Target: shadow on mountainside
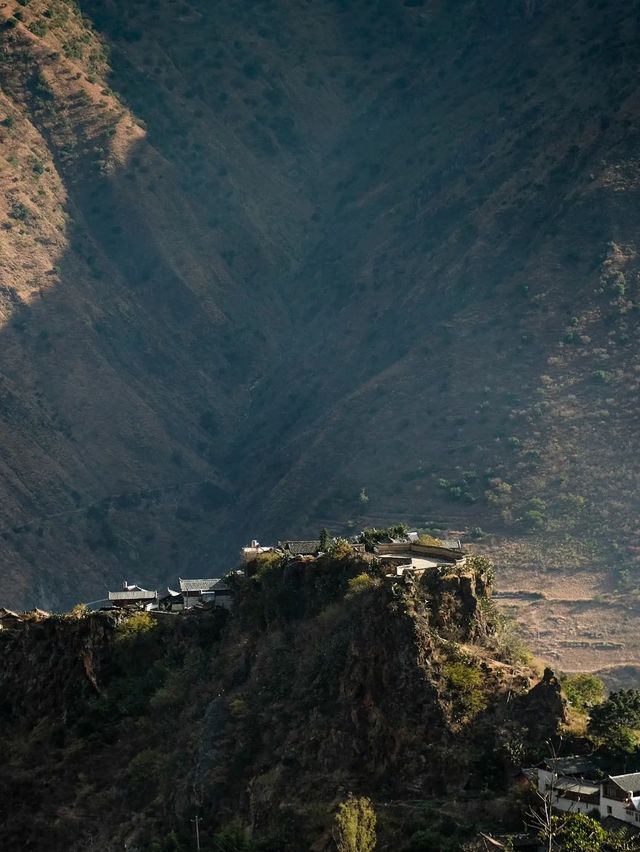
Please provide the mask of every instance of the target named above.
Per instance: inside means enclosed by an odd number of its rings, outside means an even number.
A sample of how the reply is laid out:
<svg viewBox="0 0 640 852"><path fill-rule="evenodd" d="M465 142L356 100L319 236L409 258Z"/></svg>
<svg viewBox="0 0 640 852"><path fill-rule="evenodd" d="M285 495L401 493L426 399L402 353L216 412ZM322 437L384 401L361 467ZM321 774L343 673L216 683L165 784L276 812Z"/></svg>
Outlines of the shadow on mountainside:
<svg viewBox="0 0 640 852"><path fill-rule="evenodd" d="M626 273L628 301L637 298L633 232L636 169L631 160L636 83L628 74L636 49L621 35L630 22L628 10L598 21L620 50L613 60L582 3L574 15L555 10L533 19L472 14L464 39L445 11L431 11L426 32L420 10L389 4L389 16L377 9L361 33L358 9L338 9L328 1L301 15L278 3L272 11L222 10L160 8L157 21L135 22L140 10L84 3L112 46L110 87L129 101L148 135L132 143L125 160L111 164L85 139L97 102L83 112L60 100L60 109L78 140L78 154L69 159L54 116L42 111L22 77L8 89L43 135L68 195L67 252L56 261L55 285L15 312L1 333L3 509L0 531L3 602L57 607L98 596L124 577L153 585L187 574L218 573L232 566L243 539L315 532L320 525L400 517L525 530L540 519L571 531L610 526L597 495L615 499L613 470L623 470L626 536L636 517L627 398L618 409L606 401L626 383L638 346L628 327L634 316L613 293L598 294L604 273ZM592 39L593 68L573 44L579 38ZM299 73L291 51L299 43L305 49L307 72ZM609 434L589 417L607 408ZM178 28L167 44L162 32L168 15ZM631 247L621 257L610 251L611 242ZM607 352L605 365L592 350ZM593 476L593 462L607 459Z"/></svg>

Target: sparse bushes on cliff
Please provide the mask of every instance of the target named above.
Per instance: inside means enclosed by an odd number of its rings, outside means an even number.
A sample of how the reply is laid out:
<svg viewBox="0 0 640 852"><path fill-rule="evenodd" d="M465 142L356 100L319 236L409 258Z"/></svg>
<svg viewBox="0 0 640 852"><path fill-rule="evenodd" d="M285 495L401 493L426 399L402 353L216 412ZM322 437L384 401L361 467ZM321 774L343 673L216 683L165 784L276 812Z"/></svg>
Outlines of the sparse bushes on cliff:
<svg viewBox="0 0 640 852"><path fill-rule="evenodd" d="M389 538L406 539L409 528L406 524L402 523L386 528L367 528L363 530L361 538L367 550L372 551L375 545Z"/></svg>
<svg viewBox="0 0 640 852"><path fill-rule="evenodd" d="M349 580L348 585L348 596L353 596L376 587L380 583L369 574L364 572Z"/></svg>
<svg viewBox="0 0 640 852"><path fill-rule="evenodd" d="M155 622L148 612L141 611L132 613L122 622L118 625L118 634L125 639L130 639L142 634L148 633L155 626Z"/></svg>
<svg viewBox="0 0 640 852"><path fill-rule="evenodd" d="M82 603L77 603L69 612L67 617L75 619L80 619L84 617L88 614L88 608L86 604Z"/></svg>
<svg viewBox="0 0 640 852"><path fill-rule="evenodd" d="M350 543L346 539L338 538L333 541L329 546L327 553L333 559L338 560L349 559L353 557L355 553L354 549Z"/></svg>
<svg viewBox="0 0 640 852"><path fill-rule="evenodd" d="M346 800L339 805L335 820L335 824L333 834L338 852L370 852L376 847L376 815L370 799L363 797L354 797L351 793Z"/></svg>
<svg viewBox="0 0 640 852"><path fill-rule="evenodd" d="M464 661L458 661L445 664L443 672L454 695L457 707L456 714L461 721L468 721L479 713L487 706L487 698L484 691L484 683L481 671L476 667Z"/></svg>

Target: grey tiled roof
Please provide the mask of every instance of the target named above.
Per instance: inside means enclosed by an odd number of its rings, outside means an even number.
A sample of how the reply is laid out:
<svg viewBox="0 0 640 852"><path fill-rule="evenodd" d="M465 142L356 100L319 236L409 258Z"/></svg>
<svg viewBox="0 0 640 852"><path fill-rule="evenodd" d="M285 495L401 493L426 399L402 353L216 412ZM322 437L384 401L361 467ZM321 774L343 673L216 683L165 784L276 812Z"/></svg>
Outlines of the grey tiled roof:
<svg viewBox="0 0 640 852"><path fill-rule="evenodd" d="M631 791L635 793L640 790L640 772L633 773L615 776L610 776L611 780L625 791Z"/></svg>
<svg viewBox="0 0 640 852"><path fill-rule="evenodd" d="M554 789L574 793L578 795L594 795L599 793L601 788L599 784L590 784L583 781L581 782L571 778L565 778L559 779L554 783Z"/></svg>
<svg viewBox="0 0 640 852"><path fill-rule="evenodd" d="M233 591L232 587L226 578L222 578L222 579L218 581L215 585L213 590L217 592L228 591Z"/></svg>
<svg viewBox="0 0 640 852"><path fill-rule="evenodd" d="M130 590L113 592L109 592L109 600L152 600L157 598L157 591L150 591L142 589L138 590Z"/></svg>
<svg viewBox="0 0 640 852"><path fill-rule="evenodd" d="M279 542L280 546L291 553L293 555L313 555L317 553L320 548L320 540L297 540L295 541L291 541Z"/></svg>
<svg viewBox="0 0 640 852"><path fill-rule="evenodd" d="M556 758L549 758L543 761L550 771L554 772L560 775L570 776L575 775L587 775L597 769L597 761L588 756L578 756L575 755L571 756Z"/></svg>
<svg viewBox="0 0 640 852"><path fill-rule="evenodd" d="M179 579L180 590L183 592L195 592L210 591L221 578L195 579L183 579Z"/></svg>
<svg viewBox="0 0 640 852"><path fill-rule="evenodd" d="M0 608L0 619L5 618L12 618L19 619L20 617L17 613L13 611L6 608Z"/></svg>

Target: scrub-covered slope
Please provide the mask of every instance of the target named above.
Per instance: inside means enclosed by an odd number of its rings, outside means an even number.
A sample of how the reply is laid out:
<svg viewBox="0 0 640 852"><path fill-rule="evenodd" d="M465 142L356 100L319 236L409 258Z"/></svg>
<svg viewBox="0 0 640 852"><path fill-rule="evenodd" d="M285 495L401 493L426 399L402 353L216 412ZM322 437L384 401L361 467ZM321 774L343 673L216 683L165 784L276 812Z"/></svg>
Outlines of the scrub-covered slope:
<svg viewBox="0 0 640 852"><path fill-rule="evenodd" d="M523 536L533 527L602 544L613 537L628 561L637 518L637 431L633 426L638 366L637 317L637 3L376 2L256 3L103 3L7 3L1 40L3 230L0 240L2 264L2 596L8 603L56 605L98 595L123 574L151 583L225 566L245 538L297 532L347 518L409 517L419 522L441 518Z"/></svg>

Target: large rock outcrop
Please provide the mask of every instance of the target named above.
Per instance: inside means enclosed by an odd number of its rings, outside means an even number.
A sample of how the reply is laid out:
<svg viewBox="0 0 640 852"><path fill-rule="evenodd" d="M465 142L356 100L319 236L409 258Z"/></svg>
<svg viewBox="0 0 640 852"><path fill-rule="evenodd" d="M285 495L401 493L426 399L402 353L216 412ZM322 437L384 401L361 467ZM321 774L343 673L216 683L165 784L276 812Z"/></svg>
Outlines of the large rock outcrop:
<svg viewBox="0 0 640 852"><path fill-rule="evenodd" d="M367 557L343 555L341 559L287 560L261 565L250 577L236 579L236 603L230 616L222 610L181 616L119 618L99 613L79 618L50 618L23 625L0 639L3 759L0 771L0 838L8 847L51 852L80 848L91 837L95 849L106 852L123 844L142 850L170 835L188 836L194 812L207 813L208 831L237 818L271 849L322 848L334 805L351 790L379 801L400 803L444 794L474 796L483 788L504 789L510 770L507 738L519 737L536 747L536 737L553 734L559 722L556 684L549 674L531 690L532 673L502 649L484 576L470 569L452 577L435 570L418 578L385 578ZM384 844L398 842L393 823L382 827Z"/></svg>

